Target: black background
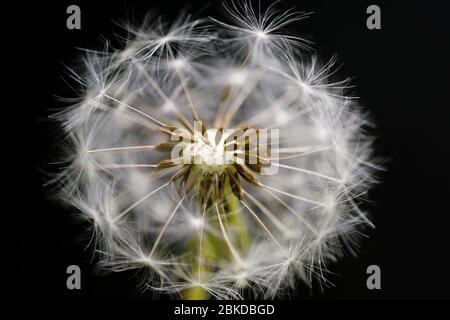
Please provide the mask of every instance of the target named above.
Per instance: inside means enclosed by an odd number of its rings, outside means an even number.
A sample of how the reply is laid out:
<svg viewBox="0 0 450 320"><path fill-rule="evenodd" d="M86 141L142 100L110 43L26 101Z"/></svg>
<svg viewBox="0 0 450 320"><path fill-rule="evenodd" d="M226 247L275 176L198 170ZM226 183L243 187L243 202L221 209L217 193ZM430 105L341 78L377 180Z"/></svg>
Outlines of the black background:
<svg viewBox="0 0 450 320"><path fill-rule="evenodd" d="M279 7L315 12L310 19L293 25L293 31L313 41L320 57L326 61L336 52L342 65L339 76L352 76L355 91L371 114L378 127L377 153L386 158L388 171L380 175L382 183L373 189L369 206L376 229L368 232L370 238L363 240L359 258L346 258L329 268L338 275L329 277L335 286L323 291L313 290L312 296L301 286L293 299L418 299L449 298L450 278L449 247L449 186L448 130L450 124L448 95L450 90L446 62L449 56L443 49L449 38L448 12L436 1L358 1L281 1ZM76 47L99 49L103 47L101 37L111 39L122 30L112 21L140 20L147 11L154 9L169 17L174 17L187 5L186 1L156 1L128 2L74 0L42 3L12 9L7 14L14 18L13 32L17 32L17 53L24 70L20 70L14 86L21 89L20 103L12 105L25 121L26 133L18 143L27 146L21 159L26 161L19 170L25 173L13 190L20 198L16 199L13 214L19 228L15 228L16 258L16 293L23 298L148 298L146 294L139 293L133 273L112 274L100 277L94 273L90 250L85 250L87 241L79 238L84 226L70 219L72 212L48 200L43 185L46 176L41 172L53 158L55 128L46 120L50 109L60 104L53 95L71 95L63 81L64 63L70 65L81 53ZM192 1L189 6L194 14L225 17L219 1ZM66 287L66 267L73 263L82 268L82 289L70 291ZM366 7L371 4L379 4L382 12L382 30L366 29ZM82 30L66 29L66 7L77 3L81 8ZM380 265L382 290L368 290L366 286L366 267L372 264Z"/></svg>

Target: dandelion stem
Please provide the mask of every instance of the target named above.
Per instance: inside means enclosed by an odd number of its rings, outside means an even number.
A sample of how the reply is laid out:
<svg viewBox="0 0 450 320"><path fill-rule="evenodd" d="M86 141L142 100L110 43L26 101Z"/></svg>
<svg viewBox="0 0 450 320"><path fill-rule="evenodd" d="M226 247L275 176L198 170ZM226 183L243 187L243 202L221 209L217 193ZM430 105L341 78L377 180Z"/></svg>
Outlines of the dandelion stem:
<svg viewBox="0 0 450 320"><path fill-rule="evenodd" d="M199 246L198 266L198 281L201 282L201 278L202 262L203 258L202 257L202 248L203 236L205 219L206 207L206 202L203 206L202 218L201 229L200 227Z"/></svg>
<svg viewBox="0 0 450 320"><path fill-rule="evenodd" d="M233 256L240 265L244 265L244 263L238 252L230 240L226 231L223 224L221 216L219 210L217 202L214 205L215 207L219 223L224 239L229 249Z"/></svg>

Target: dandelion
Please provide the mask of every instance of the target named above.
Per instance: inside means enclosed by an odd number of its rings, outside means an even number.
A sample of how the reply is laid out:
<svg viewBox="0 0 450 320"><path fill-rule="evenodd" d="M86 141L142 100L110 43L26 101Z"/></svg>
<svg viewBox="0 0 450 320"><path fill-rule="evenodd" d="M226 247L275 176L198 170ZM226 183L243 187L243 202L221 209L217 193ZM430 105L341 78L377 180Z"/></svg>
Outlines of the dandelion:
<svg viewBox="0 0 450 320"><path fill-rule="evenodd" d="M279 12L271 6L265 11L252 9L249 2L230 2L226 6L232 21L196 20L186 14L171 24L158 18L149 18L141 28L128 27L128 35L123 50L87 51L82 72L69 71L80 88L78 102L54 115L66 133L64 147L66 164L58 175L61 197L80 210L82 215L92 222L101 269L118 271L142 268L146 277L142 280L143 288L187 299L237 299L245 297L273 298L302 280L309 286L326 284L326 264L341 257L346 248L354 248L356 237L365 225L373 226L360 207L368 189L375 181L372 173L379 168L372 157L372 138L366 133L369 123L354 98L346 96L347 80L331 82L335 58L322 66L312 51L310 42L284 32L290 23L303 19L309 15L290 11Z"/></svg>

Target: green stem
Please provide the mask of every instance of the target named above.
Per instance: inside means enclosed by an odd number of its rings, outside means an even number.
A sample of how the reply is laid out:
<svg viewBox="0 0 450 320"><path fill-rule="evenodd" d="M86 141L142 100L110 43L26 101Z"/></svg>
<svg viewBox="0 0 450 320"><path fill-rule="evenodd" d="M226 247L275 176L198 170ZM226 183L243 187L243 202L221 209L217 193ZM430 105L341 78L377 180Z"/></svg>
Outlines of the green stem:
<svg viewBox="0 0 450 320"><path fill-rule="evenodd" d="M220 260L224 260L231 261L233 258L226 243L222 237L218 237L204 230L201 243L201 259L198 258L200 253L200 235L191 241L187 247L189 254L189 258L191 262L196 258L196 262L192 264L192 273L198 277L199 282L204 282L208 280L210 273L216 271L212 266L216 266ZM229 178L227 178L224 185L224 198L223 209L225 210L223 220L224 224L226 224L230 239L239 251L245 250L248 246L248 235L244 220L241 213L240 200L236 197L232 191ZM197 286L183 290L183 298L187 300L205 300L209 298L208 292L201 287ZM211 223L211 221L215 221L206 214L205 219L212 227L219 228L218 222ZM209 202L215 203L214 195Z"/></svg>

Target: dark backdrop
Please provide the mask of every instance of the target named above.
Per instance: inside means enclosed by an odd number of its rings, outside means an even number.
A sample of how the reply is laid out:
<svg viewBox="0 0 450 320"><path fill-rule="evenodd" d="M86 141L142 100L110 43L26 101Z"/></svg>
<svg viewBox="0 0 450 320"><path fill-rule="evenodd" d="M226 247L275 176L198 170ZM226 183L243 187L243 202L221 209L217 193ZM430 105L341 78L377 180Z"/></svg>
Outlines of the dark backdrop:
<svg viewBox="0 0 450 320"><path fill-rule="evenodd" d="M448 18L439 1L359 1L292 0L280 2L282 9L294 6L299 10L316 12L311 18L294 25L294 31L314 41L319 54L326 61L336 52L343 65L339 72L341 76L353 76L355 91L371 114L378 127L377 153L387 158L387 171L381 175L382 183L372 190L370 208L376 229L368 232L369 238L362 241L359 258L346 258L329 268L339 275L329 277L335 286L324 291L314 290L311 297L304 288L299 288L298 297L326 299L364 299L449 298L450 273L448 256L449 230L449 175L448 140L449 118L447 53L442 49L449 38ZM20 99L28 102L12 105L26 121L26 136L18 143L27 145L22 159L27 163L20 169L26 175L16 190L20 197L13 213L19 228L15 228L17 289L18 296L33 298L112 298L147 297L138 293L133 273L115 274L99 277L95 274L86 240L79 240L84 227L70 218L72 212L46 199L46 192L42 185L46 178L41 171L52 158L55 128L46 120L50 108L60 105L53 96L69 94L62 77L65 63L70 65L80 53L75 47L102 49L101 37L113 38L113 33L122 31L112 22L133 19L138 23L148 9L157 9L168 17L175 16L187 1L95 1L64 0L23 6L6 12L16 21L11 27L20 46L17 53L24 68L14 85L22 88ZM201 15L224 16L219 1L195 1L189 5L192 11ZM82 290L69 291L66 287L66 267L72 264L80 265L82 270ZM371 31L366 28L366 7L371 4L379 4L382 12L382 29ZM382 289L371 291L366 288L366 267L372 264L380 265L382 274ZM82 30L66 29L66 9L71 3L81 6Z"/></svg>

